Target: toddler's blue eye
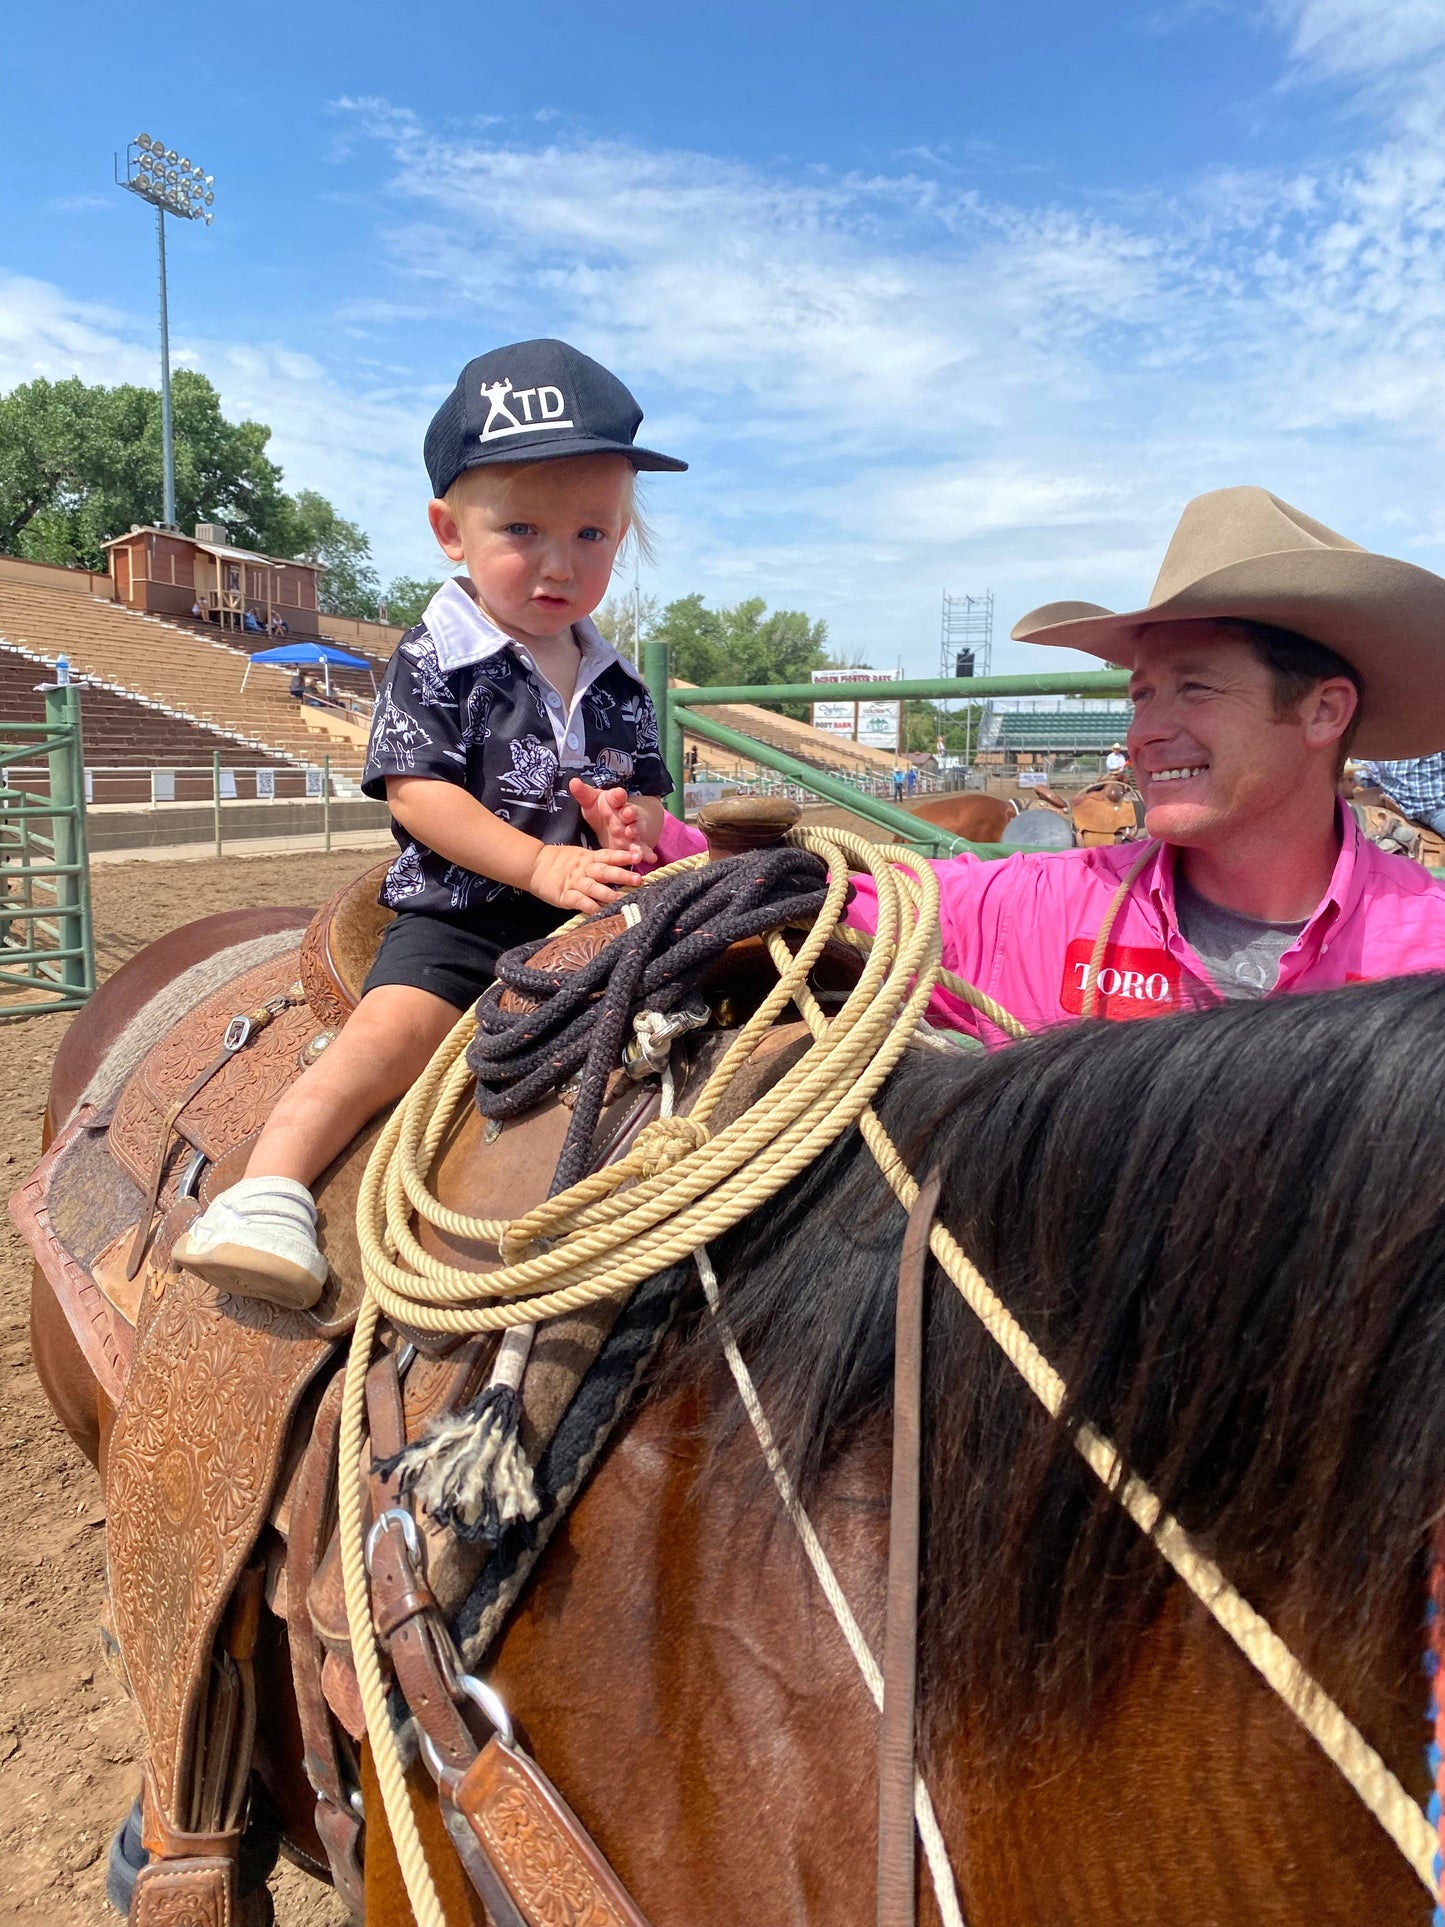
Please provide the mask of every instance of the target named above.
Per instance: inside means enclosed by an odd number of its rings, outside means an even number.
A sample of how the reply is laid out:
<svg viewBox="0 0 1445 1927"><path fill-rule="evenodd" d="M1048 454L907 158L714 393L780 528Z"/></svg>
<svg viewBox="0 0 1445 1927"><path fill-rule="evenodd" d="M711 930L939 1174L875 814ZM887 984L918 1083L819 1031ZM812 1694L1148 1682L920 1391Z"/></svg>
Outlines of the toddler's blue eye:
<svg viewBox="0 0 1445 1927"><path fill-rule="evenodd" d="M532 532L531 525L523 523L514 523L506 526L503 532L515 536L526 536Z"/></svg>
<svg viewBox="0 0 1445 1927"><path fill-rule="evenodd" d="M583 528L579 533L580 539L591 542L605 541L607 537L605 531L594 527Z"/></svg>

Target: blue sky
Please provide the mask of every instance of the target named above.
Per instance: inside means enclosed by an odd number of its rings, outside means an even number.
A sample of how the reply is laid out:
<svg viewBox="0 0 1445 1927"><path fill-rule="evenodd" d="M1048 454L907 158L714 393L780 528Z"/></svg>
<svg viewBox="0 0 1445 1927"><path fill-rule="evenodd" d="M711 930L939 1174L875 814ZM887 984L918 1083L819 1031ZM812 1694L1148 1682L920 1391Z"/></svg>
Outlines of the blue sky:
<svg viewBox="0 0 1445 1927"><path fill-rule="evenodd" d="M86 0L69 8L11 10L0 77L0 391L36 375L155 381L154 249L148 210L111 184L111 152L145 127L217 175L215 226L171 229L173 353L215 379L228 412L269 421L289 486L317 486L369 531L382 574L441 572L425 526L420 441L429 415L468 355L528 334L561 333L623 374L648 414L643 438L694 463L688 476L652 478L647 501L661 538L644 589L804 607L879 666L935 667L941 592L995 592L999 668L1039 667L1039 652L1002 640L1025 608L1063 596L1128 607L1144 598L1181 503L1202 488L1257 481L1358 540L1445 571L1440 452L1445 429L1445 0L1177 0L1177 4L656 4L601 8L548 0L510 11L302 3L128 20Z"/></svg>

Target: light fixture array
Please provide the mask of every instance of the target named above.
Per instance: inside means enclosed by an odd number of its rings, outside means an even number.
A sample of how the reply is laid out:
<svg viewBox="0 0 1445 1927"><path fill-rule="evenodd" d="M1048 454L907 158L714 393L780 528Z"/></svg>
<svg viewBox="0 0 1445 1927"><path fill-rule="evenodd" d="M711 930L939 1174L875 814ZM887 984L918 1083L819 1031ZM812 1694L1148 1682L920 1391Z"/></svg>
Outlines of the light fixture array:
<svg viewBox="0 0 1445 1927"><path fill-rule="evenodd" d="M204 220L209 225L212 219L214 177L204 172L201 166L143 131L127 148L127 175L122 184L152 204L179 218Z"/></svg>

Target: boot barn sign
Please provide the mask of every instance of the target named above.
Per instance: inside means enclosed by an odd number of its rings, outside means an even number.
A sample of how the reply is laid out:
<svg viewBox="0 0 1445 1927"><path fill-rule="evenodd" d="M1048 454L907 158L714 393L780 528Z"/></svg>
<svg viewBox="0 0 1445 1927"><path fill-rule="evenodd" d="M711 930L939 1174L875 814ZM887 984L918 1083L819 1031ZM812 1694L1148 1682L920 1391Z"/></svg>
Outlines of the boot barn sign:
<svg viewBox="0 0 1445 1927"><path fill-rule="evenodd" d="M900 705L897 701L838 701L818 700L812 704L812 723L815 728L827 734L881 750L896 751L899 745ZM901 672L860 669L813 670L811 679L814 684L870 682L888 683L897 680Z"/></svg>

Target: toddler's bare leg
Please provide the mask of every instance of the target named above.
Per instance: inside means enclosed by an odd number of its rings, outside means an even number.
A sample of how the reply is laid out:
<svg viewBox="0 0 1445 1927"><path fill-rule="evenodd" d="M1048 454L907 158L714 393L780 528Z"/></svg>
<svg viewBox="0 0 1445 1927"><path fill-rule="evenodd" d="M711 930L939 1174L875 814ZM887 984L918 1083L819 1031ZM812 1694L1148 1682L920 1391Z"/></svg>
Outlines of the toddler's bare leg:
<svg viewBox="0 0 1445 1927"><path fill-rule="evenodd" d="M223 1292L259 1298L294 1310L314 1305L323 1290L328 1268L316 1240L316 1206L308 1187L377 1111L406 1092L460 1014L447 1000L414 987L387 985L368 992L329 1048L280 1100L252 1152L246 1177L218 1196L175 1243L174 1258Z"/></svg>
<svg viewBox="0 0 1445 1927"><path fill-rule="evenodd" d="M381 985L366 994L330 1046L278 1102L251 1153L246 1177L287 1177L309 1186L378 1111L405 1093L462 1014L455 1006L430 992L412 986Z"/></svg>

